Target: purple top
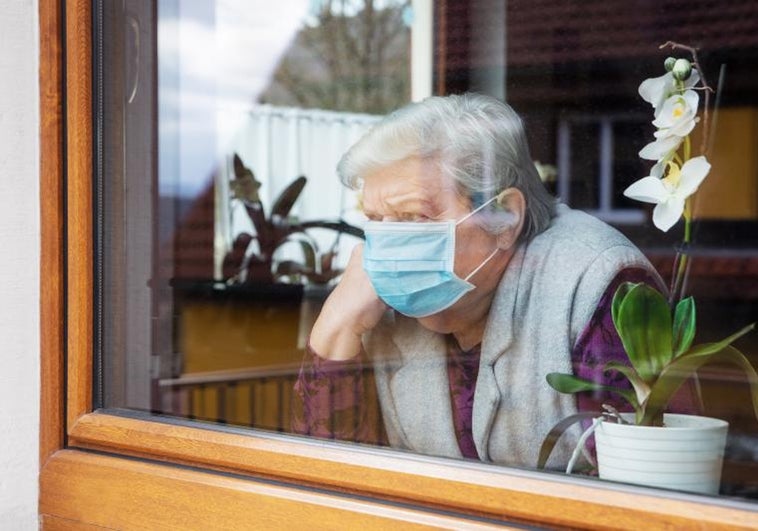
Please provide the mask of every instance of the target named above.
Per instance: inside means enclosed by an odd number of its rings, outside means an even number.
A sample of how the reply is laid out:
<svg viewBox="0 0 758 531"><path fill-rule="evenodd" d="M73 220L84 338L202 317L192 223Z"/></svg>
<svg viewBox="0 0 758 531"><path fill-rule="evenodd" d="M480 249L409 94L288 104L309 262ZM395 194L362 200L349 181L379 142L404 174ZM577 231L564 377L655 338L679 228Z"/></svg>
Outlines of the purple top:
<svg viewBox="0 0 758 531"><path fill-rule="evenodd" d="M365 352L350 361L328 361L319 356L309 348L295 388L292 428L294 432L319 437L383 445L388 443L379 414L379 407L370 370L364 368ZM640 269L626 269L619 273L603 294L591 319L579 337L572 351L572 365L575 376L616 387L623 378L615 373L603 374L603 366L611 360L626 361L623 346L612 322L611 311L613 296L618 286L624 282L644 282L655 286L655 280L647 271ZM455 432L462 455L467 458L478 459L472 433L472 411L480 358L480 345L464 352L451 335L447 337L448 372ZM615 395L605 392L585 392L576 395L578 411L598 411L602 403L608 403L622 411L629 410L628 406ZM691 410L691 402L683 392L672 405L672 410ZM368 418L372 411L375 418Z"/></svg>
<svg viewBox="0 0 758 531"><path fill-rule="evenodd" d="M460 450L464 457L476 459L478 456L473 438L472 425L474 396L476 383L478 374L481 344L477 345L468 351L463 351L452 336L447 336L448 370L448 376L453 404L452 410L453 414L453 423Z"/></svg>

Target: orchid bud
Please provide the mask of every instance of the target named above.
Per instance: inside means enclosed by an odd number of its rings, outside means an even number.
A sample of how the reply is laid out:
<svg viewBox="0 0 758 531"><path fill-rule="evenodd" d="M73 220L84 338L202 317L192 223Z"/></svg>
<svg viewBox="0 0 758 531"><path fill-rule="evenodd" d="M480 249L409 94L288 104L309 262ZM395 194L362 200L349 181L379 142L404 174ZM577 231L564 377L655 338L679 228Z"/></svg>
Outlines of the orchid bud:
<svg viewBox="0 0 758 531"><path fill-rule="evenodd" d="M679 81L683 81L687 80L690 76L692 71L692 66L689 60L685 59L677 59L674 64L672 71L673 77Z"/></svg>
<svg viewBox="0 0 758 531"><path fill-rule="evenodd" d="M667 57L664 63L665 70L670 73L673 69L676 62L676 58L672 57Z"/></svg>

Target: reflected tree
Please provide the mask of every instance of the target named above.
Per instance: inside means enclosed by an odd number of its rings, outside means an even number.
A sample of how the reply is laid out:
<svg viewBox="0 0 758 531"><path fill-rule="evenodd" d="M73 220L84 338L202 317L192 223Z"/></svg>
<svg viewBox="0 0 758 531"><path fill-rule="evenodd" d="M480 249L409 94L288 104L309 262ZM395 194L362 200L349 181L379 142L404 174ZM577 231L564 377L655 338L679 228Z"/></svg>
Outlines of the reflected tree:
<svg viewBox="0 0 758 531"><path fill-rule="evenodd" d="M345 111L383 114L408 102L410 98L410 29L405 19L410 12L410 1L392 0L321 0L313 4L311 15L279 62L271 82L259 99L261 103Z"/></svg>

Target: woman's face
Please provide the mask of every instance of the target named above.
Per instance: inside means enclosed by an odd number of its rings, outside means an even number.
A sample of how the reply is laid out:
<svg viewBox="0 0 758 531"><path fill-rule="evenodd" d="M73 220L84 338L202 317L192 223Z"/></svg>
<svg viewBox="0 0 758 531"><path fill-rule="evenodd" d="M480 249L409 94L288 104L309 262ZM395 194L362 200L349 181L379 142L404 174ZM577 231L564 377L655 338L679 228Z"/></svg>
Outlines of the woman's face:
<svg viewBox="0 0 758 531"><path fill-rule="evenodd" d="M458 194L454 184L443 175L435 161L418 158L409 158L386 166L365 176L363 192L364 210L369 218L376 221L438 221L463 217L469 210L468 201Z"/></svg>
<svg viewBox="0 0 758 531"><path fill-rule="evenodd" d="M436 161L417 158L408 158L381 168L364 176L363 199L364 213L373 221L399 221L423 223L432 221L459 220L471 212L470 201L459 193L454 183L442 173ZM454 272L463 279L477 268L496 249L496 238L480 227L472 217L457 226ZM493 259L469 281L479 288L470 292L449 309L429 317L420 319L424 326L439 332L450 332L457 315L463 310L480 303L494 290L503 270L495 271L491 266L498 264ZM497 277L493 283L490 278L494 272Z"/></svg>

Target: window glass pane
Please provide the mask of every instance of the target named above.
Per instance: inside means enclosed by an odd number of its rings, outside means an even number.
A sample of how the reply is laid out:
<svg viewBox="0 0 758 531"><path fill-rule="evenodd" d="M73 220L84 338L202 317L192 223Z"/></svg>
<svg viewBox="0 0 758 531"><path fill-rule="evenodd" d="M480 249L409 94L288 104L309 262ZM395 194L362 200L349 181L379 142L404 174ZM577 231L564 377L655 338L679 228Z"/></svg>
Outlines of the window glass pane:
<svg viewBox="0 0 758 531"><path fill-rule="evenodd" d="M599 207L598 186L600 169L598 165L601 139L600 134L601 129L600 124L594 122L588 123L577 123L570 126L569 156L571 157L570 174L570 183L569 196L572 204L578 208L589 209L595 209ZM570 156L574 153L588 154L590 156Z"/></svg>
<svg viewBox="0 0 758 531"><path fill-rule="evenodd" d="M611 209L625 209L640 210L641 204L623 195L623 191L635 181L641 175L646 175L649 169L645 161L638 156L639 151L645 146L645 139L650 137L654 130L650 123L648 116L637 114L628 114L617 117L612 124L613 149L612 182L612 190Z"/></svg>
<svg viewBox="0 0 758 531"><path fill-rule="evenodd" d="M716 349L702 367L708 347L756 321L758 294L758 74L758 8L751 3L474 0L466 2L384 0L259 2L228 0L200 2L124 0L96 3L97 249L96 403L107 408L125 408L265 430L391 446L400 450L535 469L541 444L556 423L577 413L584 415L559 441L546 469L562 474L583 432L609 407L572 472L595 477L598 454L602 478L740 498L758 497L758 381L752 398L749 387L758 359L758 333L752 331ZM602 451L617 418L637 409L636 421L664 433L696 414L729 422L726 446L709 462L704 443L687 442L693 468L666 483L663 474L684 450L658 449L642 473L625 450ZM694 75L678 61L676 83L663 64L668 56L694 61L688 49L659 49L669 39L698 48ZM647 435L621 435L622 444L654 440ZM572 385L582 393L560 395Z"/></svg>

